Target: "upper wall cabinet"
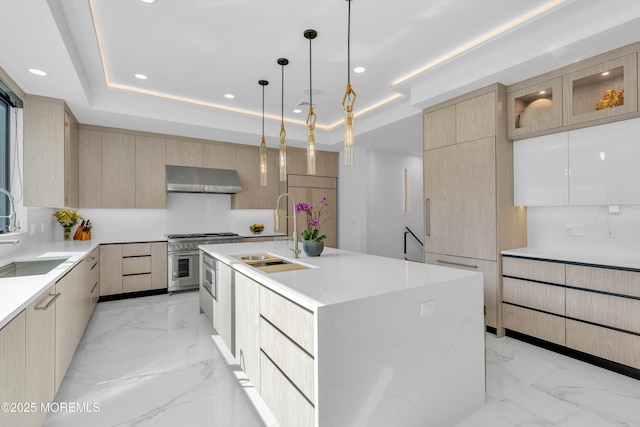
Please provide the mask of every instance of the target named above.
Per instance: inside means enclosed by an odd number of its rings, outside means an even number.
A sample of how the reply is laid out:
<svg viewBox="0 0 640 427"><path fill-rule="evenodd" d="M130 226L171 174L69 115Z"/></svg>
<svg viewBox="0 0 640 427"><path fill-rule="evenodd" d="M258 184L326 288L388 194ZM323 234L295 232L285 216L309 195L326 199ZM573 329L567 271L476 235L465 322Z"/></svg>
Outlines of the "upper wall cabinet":
<svg viewBox="0 0 640 427"><path fill-rule="evenodd" d="M628 119L640 116L639 103L639 58L640 46L639 42L569 65L512 85L507 87L507 126L509 139L514 140L529 138Z"/></svg>
<svg viewBox="0 0 640 427"><path fill-rule="evenodd" d="M563 94L565 98L564 119L565 126L605 119L638 112L638 88L637 55L634 53L615 59L597 64L571 73L563 77Z"/></svg>
<svg viewBox="0 0 640 427"><path fill-rule="evenodd" d="M507 92L507 126L508 136L510 140L518 139L523 135L530 134L545 130L562 127L562 77L555 78L519 89Z"/></svg>
<svg viewBox="0 0 640 427"><path fill-rule="evenodd" d="M528 206L581 205L640 204L640 188L637 184L640 180L640 170L637 166L637 161L640 157L640 118L628 120L529 139L514 142L514 204Z"/></svg>
<svg viewBox="0 0 640 427"><path fill-rule="evenodd" d="M640 119L633 119L569 132L569 166L571 171L569 192L571 205L640 204L640 168L637 163L640 158Z"/></svg>
<svg viewBox="0 0 640 427"><path fill-rule="evenodd" d="M423 123L424 150L428 150L450 145L455 144L456 140L456 106L452 105L424 114Z"/></svg>
<svg viewBox="0 0 640 427"><path fill-rule="evenodd" d="M568 132L563 132L555 134L517 141L513 142L514 174L514 206L544 206L565 205L569 203L568 145Z"/></svg>
<svg viewBox="0 0 640 427"><path fill-rule="evenodd" d="M27 95L24 107L24 205L34 207L78 207L79 199L78 187L79 183L78 171L79 139L78 124L75 118L66 105L62 100L37 96Z"/></svg>
<svg viewBox="0 0 640 427"><path fill-rule="evenodd" d="M166 139L166 147L165 156L167 165L171 165L193 167L203 167L203 143L182 140L170 139Z"/></svg>
<svg viewBox="0 0 640 427"><path fill-rule="evenodd" d="M164 138L136 135L136 164L135 168L136 174L135 180L136 208L166 208L165 148L165 142Z"/></svg>

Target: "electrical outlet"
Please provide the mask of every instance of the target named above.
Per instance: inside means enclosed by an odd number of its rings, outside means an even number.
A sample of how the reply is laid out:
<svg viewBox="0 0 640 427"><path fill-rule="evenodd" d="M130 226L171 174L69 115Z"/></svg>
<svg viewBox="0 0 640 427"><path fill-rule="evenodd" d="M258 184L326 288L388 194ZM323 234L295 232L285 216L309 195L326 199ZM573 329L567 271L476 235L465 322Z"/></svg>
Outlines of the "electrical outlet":
<svg viewBox="0 0 640 427"><path fill-rule="evenodd" d="M614 225L610 224L607 224L606 227L606 237L614 237L615 235L615 229Z"/></svg>
<svg viewBox="0 0 640 427"><path fill-rule="evenodd" d="M430 300L421 303L421 317L429 316L435 314L436 310L435 305L435 300Z"/></svg>
<svg viewBox="0 0 640 427"><path fill-rule="evenodd" d="M44 233L45 231L45 224L43 221L41 224L41 232Z"/></svg>
<svg viewBox="0 0 640 427"><path fill-rule="evenodd" d="M33 235L35 235L36 227L35 229L35 224L31 224L30 230L30 234Z"/></svg>
<svg viewBox="0 0 640 427"><path fill-rule="evenodd" d="M134 228L136 229L140 229L141 227L141 221L139 220L135 220L135 223Z"/></svg>

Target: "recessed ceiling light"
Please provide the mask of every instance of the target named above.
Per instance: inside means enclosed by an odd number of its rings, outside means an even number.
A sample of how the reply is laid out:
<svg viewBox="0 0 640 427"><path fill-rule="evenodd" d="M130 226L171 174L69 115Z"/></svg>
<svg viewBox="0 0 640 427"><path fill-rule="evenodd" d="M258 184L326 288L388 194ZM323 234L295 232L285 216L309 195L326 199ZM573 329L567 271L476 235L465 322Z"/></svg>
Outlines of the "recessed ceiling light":
<svg viewBox="0 0 640 427"><path fill-rule="evenodd" d="M365 67L360 66L353 69L354 73L362 73L366 70Z"/></svg>
<svg viewBox="0 0 640 427"><path fill-rule="evenodd" d="M610 72L608 71L605 72L604 73L603 71L602 76L606 76L610 74Z"/></svg>
<svg viewBox="0 0 640 427"><path fill-rule="evenodd" d="M135 77L141 80L145 80L148 79L148 76L144 74L138 73L137 73L133 75L135 76Z"/></svg>
<svg viewBox="0 0 640 427"><path fill-rule="evenodd" d="M540 94L545 94L546 92L547 91L543 90L538 93Z"/></svg>
<svg viewBox="0 0 640 427"><path fill-rule="evenodd" d="M302 110L297 108L292 111L297 114L298 114L302 112Z"/></svg>
<svg viewBox="0 0 640 427"><path fill-rule="evenodd" d="M230 99L234 99L235 97L235 95L228 93L224 95L225 98Z"/></svg>
<svg viewBox="0 0 640 427"><path fill-rule="evenodd" d="M35 75L40 76L47 76L47 73L44 71L38 69L32 68L28 69L28 71Z"/></svg>
<svg viewBox="0 0 640 427"><path fill-rule="evenodd" d="M140 0L146 3L152 3L156 0Z"/></svg>

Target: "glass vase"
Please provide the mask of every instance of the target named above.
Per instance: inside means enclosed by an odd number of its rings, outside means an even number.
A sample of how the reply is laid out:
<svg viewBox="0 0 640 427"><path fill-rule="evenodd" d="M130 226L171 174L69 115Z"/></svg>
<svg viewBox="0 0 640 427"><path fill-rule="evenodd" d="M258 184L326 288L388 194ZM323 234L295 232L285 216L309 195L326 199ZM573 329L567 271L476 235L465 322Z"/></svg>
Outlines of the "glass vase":
<svg viewBox="0 0 640 427"><path fill-rule="evenodd" d="M70 227L63 227L64 231L64 241L68 241L71 240L71 232L72 228Z"/></svg>

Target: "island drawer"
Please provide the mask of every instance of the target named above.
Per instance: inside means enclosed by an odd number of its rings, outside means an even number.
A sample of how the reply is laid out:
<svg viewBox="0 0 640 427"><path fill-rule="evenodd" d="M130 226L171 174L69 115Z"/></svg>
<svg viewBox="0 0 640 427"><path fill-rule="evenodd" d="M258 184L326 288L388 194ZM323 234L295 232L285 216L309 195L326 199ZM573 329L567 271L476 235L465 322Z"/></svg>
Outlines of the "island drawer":
<svg viewBox="0 0 640 427"><path fill-rule="evenodd" d="M122 253L122 257L131 257L140 256L151 255L151 243L133 243L129 244L123 244Z"/></svg>
<svg viewBox="0 0 640 427"><path fill-rule="evenodd" d="M640 336L631 334L573 320L567 319L566 327L567 347L590 354L638 369L640 368Z"/></svg>
<svg viewBox="0 0 640 427"><path fill-rule="evenodd" d="M634 271L618 270L614 269L575 265L567 265L567 285L587 289L630 296L636 297L640 297L640 273Z"/></svg>
<svg viewBox="0 0 640 427"><path fill-rule="evenodd" d="M261 349L271 360L288 378L312 403L315 402L314 392L315 388L314 373L314 359L285 335L263 318L260 318L260 337Z"/></svg>
<svg viewBox="0 0 640 427"><path fill-rule="evenodd" d="M565 318L508 304L503 304L503 324L505 328L561 345L565 345Z"/></svg>
<svg viewBox="0 0 640 427"><path fill-rule="evenodd" d="M149 290L151 289L151 274L137 274L139 275L122 276L122 282L123 292L135 292Z"/></svg>
<svg viewBox="0 0 640 427"><path fill-rule="evenodd" d="M557 286L505 277L503 279L503 301L510 303L564 316L565 314L565 288L561 286Z"/></svg>
<svg viewBox="0 0 640 427"><path fill-rule="evenodd" d="M314 407L265 354L261 352L260 357L261 387L260 392L262 398L273 414L281 427L313 427L315 424L315 411Z"/></svg>
<svg viewBox="0 0 640 427"><path fill-rule="evenodd" d="M260 286L260 314L272 324L311 355L314 356L314 317L313 313L264 286Z"/></svg>
<svg viewBox="0 0 640 427"><path fill-rule="evenodd" d="M142 256L144 257L123 258L122 263L122 274L126 276L126 275L147 273L151 272L151 256Z"/></svg>
<svg viewBox="0 0 640 427"><path fill-rule="evenodd" d="M559 263L510 257L505 256L502 260L502 275L532 280L549 283L560 284L565 284L565 264Z"/></svg>

